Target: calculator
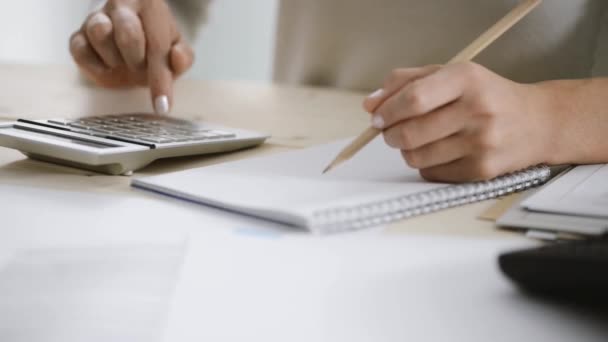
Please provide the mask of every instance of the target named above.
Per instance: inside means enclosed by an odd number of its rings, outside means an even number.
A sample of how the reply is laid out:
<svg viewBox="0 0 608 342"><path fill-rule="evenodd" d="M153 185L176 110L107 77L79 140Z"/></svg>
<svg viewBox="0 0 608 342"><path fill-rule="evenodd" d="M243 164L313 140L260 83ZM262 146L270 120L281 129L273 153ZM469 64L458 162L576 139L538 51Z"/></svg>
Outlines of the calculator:
<svg viewBox="0 0 608 342"><path fill-rule="evenodd" d="M263 133L221 126L209 123L189 121L160 115L144 113L134 113L87 117L72 120L62 119L34 120L22 119L0 125L0 146L16 149L31 158L114 175L128 175L157 159L233 151L262 144L269 136Z"/></svg>

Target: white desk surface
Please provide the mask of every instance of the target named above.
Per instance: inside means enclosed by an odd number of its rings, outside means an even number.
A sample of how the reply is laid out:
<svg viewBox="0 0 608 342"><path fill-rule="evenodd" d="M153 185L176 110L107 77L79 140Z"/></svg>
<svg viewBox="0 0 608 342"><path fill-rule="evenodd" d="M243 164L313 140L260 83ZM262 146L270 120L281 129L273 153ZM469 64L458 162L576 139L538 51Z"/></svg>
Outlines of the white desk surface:
<svg viewBox="0 0 608 342"><path fill-rule="evenodd" d="M128 177L113 177L29 160L13 150L0 149L0 262L7 263L17 250L53 246L121 244L186 240L187 251L169 312L165 341L232 341L253 340L276 341L316 341L493 340L605 341L608 337L607 314L521 295L499 274L494 261L498 251L531 243L518 234L497 230L492 223L475 218L493 202L475 204L397 223L383 230L329 238L312 237L308 234L131 189ZM361 94L329 90L260 85L243 82L207 82L187 80L177 84L175 116L215 121L223 124L269 132L274 137L262 148L221 156L186 158L156 162L137 174L150 175L322 143L356 134L369 123L360 106ZM120 93L85 87L71 68L0 65L0 118L8 120L19 117L39 118L60 117L149 109L147 93L139 89Z"/></svg>

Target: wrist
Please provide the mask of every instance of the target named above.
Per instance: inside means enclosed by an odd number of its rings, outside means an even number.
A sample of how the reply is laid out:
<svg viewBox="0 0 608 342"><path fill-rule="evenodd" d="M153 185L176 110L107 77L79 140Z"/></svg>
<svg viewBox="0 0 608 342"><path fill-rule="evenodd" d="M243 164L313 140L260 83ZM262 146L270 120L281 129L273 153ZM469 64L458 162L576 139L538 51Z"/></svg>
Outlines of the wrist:
<svg viewBox="0 0 608 342"><path fill-rule="evenodd" d="M536 129L533 134L539 138L541 147L538 158L538 162L553 165L571 164L576 157L576 141L572 141L573 137L571 133L575 123L570 122L575 116L575 103L574 99L576 86L570 81L547 81L530 85L529 93L532 99L530 109L530 113L536 117L535 125Z"/></svg>

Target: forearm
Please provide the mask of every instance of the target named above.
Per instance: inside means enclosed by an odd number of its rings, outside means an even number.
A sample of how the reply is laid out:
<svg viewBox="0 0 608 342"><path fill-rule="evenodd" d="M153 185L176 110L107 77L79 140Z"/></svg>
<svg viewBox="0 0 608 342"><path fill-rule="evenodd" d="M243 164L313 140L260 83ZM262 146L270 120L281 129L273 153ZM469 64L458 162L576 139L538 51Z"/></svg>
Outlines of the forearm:
<svg viewBox="0 0 608 342"><path fill-rule="evenodd" d="M550 121L545 126L538 129L552 129L552 149L548 152L547 161L552 164L581 164L608 163L608 78L596 78L594 79L555 81L544 82L535 85L540 92L540 106L539 110L545 112Z"/></svg>

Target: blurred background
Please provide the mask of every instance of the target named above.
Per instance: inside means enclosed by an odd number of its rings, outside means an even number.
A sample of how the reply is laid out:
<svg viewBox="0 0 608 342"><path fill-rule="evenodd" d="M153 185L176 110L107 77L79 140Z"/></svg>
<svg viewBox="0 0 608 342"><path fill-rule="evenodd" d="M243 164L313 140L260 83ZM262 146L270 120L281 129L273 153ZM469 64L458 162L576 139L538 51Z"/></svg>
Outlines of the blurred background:
<svg viewBox="0 0 608 342"><path fill-rule="evenodd" d="M242 79L260 81L267 81L271 79L276 18L278 0L258 0L254 1L232 0L217 0L212 2L207 24L202 28L194 44L197 55L197 62L187 77L205 79ZM0 4L0 62L9 62L43 64L72 64L68 48L68 38L82 23L90 8L90 0L2 0Z"/></svg>
<svg viewBox="0 0 608 342"><path fill-rule="evenodd" d="M203 79L239 79L259 81L269 81L272 76L273 55L277 13L279 0L215 0L211 3L208 22L200 29L198 37L193 43L197 54L197 60L193 68L185 77ZM68 49L68 38L81 25L91 6L91 0L1 0L0 5L0 63L5 62L44 64L73 64ZM608 75L608 44L599 44L596 69L595 75ZM608 37L608 20L604 28L604 37Z"/></svg>

